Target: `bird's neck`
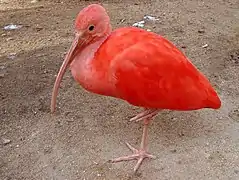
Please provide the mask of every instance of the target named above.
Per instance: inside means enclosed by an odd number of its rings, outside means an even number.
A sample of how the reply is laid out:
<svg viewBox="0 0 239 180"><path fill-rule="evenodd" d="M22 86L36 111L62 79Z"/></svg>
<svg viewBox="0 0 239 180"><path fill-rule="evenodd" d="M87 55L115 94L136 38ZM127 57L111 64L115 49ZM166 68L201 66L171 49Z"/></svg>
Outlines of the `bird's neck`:
<svg viewBox="0 0 239 180"><path fill-rule="evenodd" d="M75 80L82 85L85 89L94 93L111 96L115 96L112 93L113 91L111 86L108 82L107 71L104 67L100 68L95 66L99 66L94 63L96 61L104 61L104 59L98 59L95 57L98 50L104 41L107 39L108 35L106 35L106 36L91 44L84 49L83 50L79 55L77 55L71 64L71 72Z"/></svg>

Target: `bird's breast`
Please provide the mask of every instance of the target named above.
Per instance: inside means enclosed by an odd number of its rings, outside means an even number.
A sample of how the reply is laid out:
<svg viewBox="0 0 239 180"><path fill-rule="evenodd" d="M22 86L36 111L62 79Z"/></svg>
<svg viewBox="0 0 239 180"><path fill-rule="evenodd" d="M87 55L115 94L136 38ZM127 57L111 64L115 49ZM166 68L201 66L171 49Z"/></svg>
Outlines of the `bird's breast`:
<svg viewBox="0 0 239 180"><path fill-rule="evenodd" d="M87 48L83 49L81 53L78 54L72 62L70 66L71 72L73 77L82 87L88 91L98 94L109 96L116 96L114 92L114 85L108 81L108 71L102 68L96 67L98 68L95 67L93 61L97 60L95 55L99 47L102 43L98 42L97 43L89 45Z"/></svg>

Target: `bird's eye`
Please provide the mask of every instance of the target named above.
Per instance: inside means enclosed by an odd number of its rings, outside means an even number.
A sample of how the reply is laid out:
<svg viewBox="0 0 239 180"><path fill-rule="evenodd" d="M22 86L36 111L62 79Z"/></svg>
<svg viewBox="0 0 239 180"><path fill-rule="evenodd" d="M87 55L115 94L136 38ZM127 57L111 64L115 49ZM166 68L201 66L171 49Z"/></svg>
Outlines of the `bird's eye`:
<svg viewBox="0 0 239 180"><path fill-rule="evenodd" d="M95 27L93 26L95 25L90 25L89 27L89 31L93 31Z"/></svg>

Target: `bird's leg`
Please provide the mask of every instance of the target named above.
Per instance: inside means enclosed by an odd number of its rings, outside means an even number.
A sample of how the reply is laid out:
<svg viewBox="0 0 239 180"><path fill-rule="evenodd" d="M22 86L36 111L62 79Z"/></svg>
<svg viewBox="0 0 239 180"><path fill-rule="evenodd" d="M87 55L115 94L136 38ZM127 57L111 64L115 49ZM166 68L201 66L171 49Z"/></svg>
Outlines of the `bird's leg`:
<svg viewBox="0 0 239 180"><path fill-rule="evenodd" d="M125 144L129 147L128 148L134 153L132 155L120 157L112 160L110 161L113 162L127 161L135 159L139 160L137 162L137 163L134 168L134 172L136 172L140 166L142 162L145 158L154 158L156 157L152 155L147 152L147 148L148 134L148 127L151 120L152 116L150 117L144 118L144 122L143 133L140 148L139 150L135 148L128 143ZM154 116L157 114L153 115Z"/></svg>
<svg viewBox="0 0 239 180"><path fill-rule="evenodd" d="M156 109L146 109L141 113L140 113L134 117L129 120L132 121L136 121L136 122L150 118L155 117L153 116L157 115L160 110Z"/></svg>

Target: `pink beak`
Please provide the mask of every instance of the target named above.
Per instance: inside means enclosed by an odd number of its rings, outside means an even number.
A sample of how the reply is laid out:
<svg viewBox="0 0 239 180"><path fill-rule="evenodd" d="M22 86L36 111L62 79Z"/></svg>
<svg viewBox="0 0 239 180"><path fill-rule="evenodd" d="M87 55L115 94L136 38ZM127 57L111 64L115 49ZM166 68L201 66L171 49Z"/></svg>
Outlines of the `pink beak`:
<svg viewBox="0 0 239 180"><path fill-rule="evenodd" d="M74 40L65 58L65 59L62 64L57 76L54 86L52 94L51 105L51 113L53 113L55 111L56 103L57 96L60 83L65 73L67 68L71 63L75 57L77 53L79 53L83 48L86 44L86 40L82 39L83 35L83 33L76 33L75 39Z"/></svg>

